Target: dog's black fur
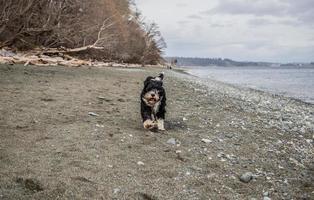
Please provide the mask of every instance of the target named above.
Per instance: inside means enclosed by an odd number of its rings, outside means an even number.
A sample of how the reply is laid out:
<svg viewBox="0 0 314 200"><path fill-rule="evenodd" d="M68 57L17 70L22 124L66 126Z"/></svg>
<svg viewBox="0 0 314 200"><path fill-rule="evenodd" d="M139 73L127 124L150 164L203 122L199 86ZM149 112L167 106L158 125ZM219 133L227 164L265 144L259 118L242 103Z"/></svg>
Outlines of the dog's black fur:
<svg viewBox="0 0 314 200"><path fill-rule="evenodd" d="M144 87L141 94L141 113L143 121L143 125L145 129L153 129L157 128L160 130L164 130L164 122L166 110L165 108L166 106L166 93L164 88L163 87L163 82L164 74L162 73L158 75L160 76L154 77L150 77L152 76L147 77L145 81L144 82Z"/></svg>

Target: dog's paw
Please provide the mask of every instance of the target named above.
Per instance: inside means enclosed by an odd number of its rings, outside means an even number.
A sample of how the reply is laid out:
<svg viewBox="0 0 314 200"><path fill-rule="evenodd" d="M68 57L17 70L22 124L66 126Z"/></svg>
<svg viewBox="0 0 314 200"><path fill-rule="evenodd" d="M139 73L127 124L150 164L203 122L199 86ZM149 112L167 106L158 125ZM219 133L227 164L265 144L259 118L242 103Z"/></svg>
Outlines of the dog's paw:
<svg viewBox="0 0 314 200"><path fill-rule="evenodd" d="M150 129L148 130L156 128L156 123L154 121L150 120L146 120L145 122L144 120L143 127L146 129Z"/></svg>

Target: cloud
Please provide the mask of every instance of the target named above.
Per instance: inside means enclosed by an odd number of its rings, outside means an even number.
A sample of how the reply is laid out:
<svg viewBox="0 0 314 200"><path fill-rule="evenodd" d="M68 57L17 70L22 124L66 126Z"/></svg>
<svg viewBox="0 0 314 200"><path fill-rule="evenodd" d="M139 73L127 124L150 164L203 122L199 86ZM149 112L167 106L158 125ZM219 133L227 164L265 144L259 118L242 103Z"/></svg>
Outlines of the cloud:
<svg viewBox="0 0 314 200"><path fill-rule="evenodd" d="M241 15L247 15L262 16L269 15L278 16L283 15L288 6L286 3L282 3L278 1L274 0L258 0L254 1L234 0L221 0L218 5L214 8L203 12L205 14L220 14Z"/></svg>
<svg viewBox="0 0 314 200"><path fill-rule="evenodd" d="M226 26L227 25L216 23L210 23L209 25L214 28L222 28Z"/></svg>
<svg viewBox="0 0 314 200"><path fill-rule="evenodd" d="M287 26L291 26L295 27L300 26L300 24L297 20L291 19L285 19L271 18L273 19L265 18L255 17L248 20L248 25L251 27L263 26L267 26L278 25L276 26L282 25Z"/></svg>
<svg viewBox="0 0 314 200"><path fill-rule="evenodd" d="M177 22L180 26L183 25L185 25L189 23L189 21L185 20L181 20Z"/></svg>
<svg viewBox="0 0 314 200"><path fill-rule="evenodd" d="M263 18L252 18L254 19L250 19L248 22L248 25L253 26L263 26L273 24L273 22L271 20Z"/></svg>
<svg viewBox="0 0 314 200"><path fill-rule="evenodd" d="M195 14L191 15L189 15L188 18L193 19L203 19L203 17L199 15Z"/></svg>
<svg viewBox="0 0 314 200"><path fill-rule="evenodd" d="M185 7L189 6L185 3L180 3L182 2L178 3L175 5L178 7Z"/></svg>
<svg viewBox="0 0 314 200"><path fill-rule="evenodd" d="M314 25L314 1L312 0L259 0L254 1L240 0L220 0L218 4L214 8L203 11L199 14L206 15L249 15L255 17L263 17L268 16L280 18L281 17L292 18L295 22L290 24L297 23L307 25ZM261 22L263 20L258 19L256 20Z"/></svg>

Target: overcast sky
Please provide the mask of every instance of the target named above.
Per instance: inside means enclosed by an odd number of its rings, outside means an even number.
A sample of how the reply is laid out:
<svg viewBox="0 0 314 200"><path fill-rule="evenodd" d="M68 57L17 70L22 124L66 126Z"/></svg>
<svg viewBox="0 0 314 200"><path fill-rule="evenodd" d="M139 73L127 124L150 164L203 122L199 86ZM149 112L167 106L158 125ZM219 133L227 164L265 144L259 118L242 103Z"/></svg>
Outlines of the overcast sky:
<svg viewBox="0 0 314 200"><path fill-rule="evenodd" d="M267 61L276 62L307 62L314 61L314 0L135 0L139 9L141 10L147 21L153 21L157 23L167 43L166 56L215 57L229 58L237 60Z"/></svg>

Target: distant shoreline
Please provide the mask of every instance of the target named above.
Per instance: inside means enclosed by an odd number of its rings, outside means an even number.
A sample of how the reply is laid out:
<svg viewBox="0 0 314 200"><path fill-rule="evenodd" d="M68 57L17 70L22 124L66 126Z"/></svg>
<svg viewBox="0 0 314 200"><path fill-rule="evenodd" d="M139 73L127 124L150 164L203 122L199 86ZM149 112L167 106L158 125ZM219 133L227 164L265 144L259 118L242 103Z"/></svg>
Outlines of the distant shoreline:
<svg viewBox="0 0 314 200"><path fill-rule="evenodd" d="M262 66L277 67L292 66L296 67L305 66L314 67L314 62L289 62L285 63L277 62L254 61L238 61L226 58L209 58L189 57L165 57L165 58L169 63L175 61L178 66L200 66L205 67L209 66L232 67L239 66L237 67L248 66L254 66L258 67Z"/></svg>

